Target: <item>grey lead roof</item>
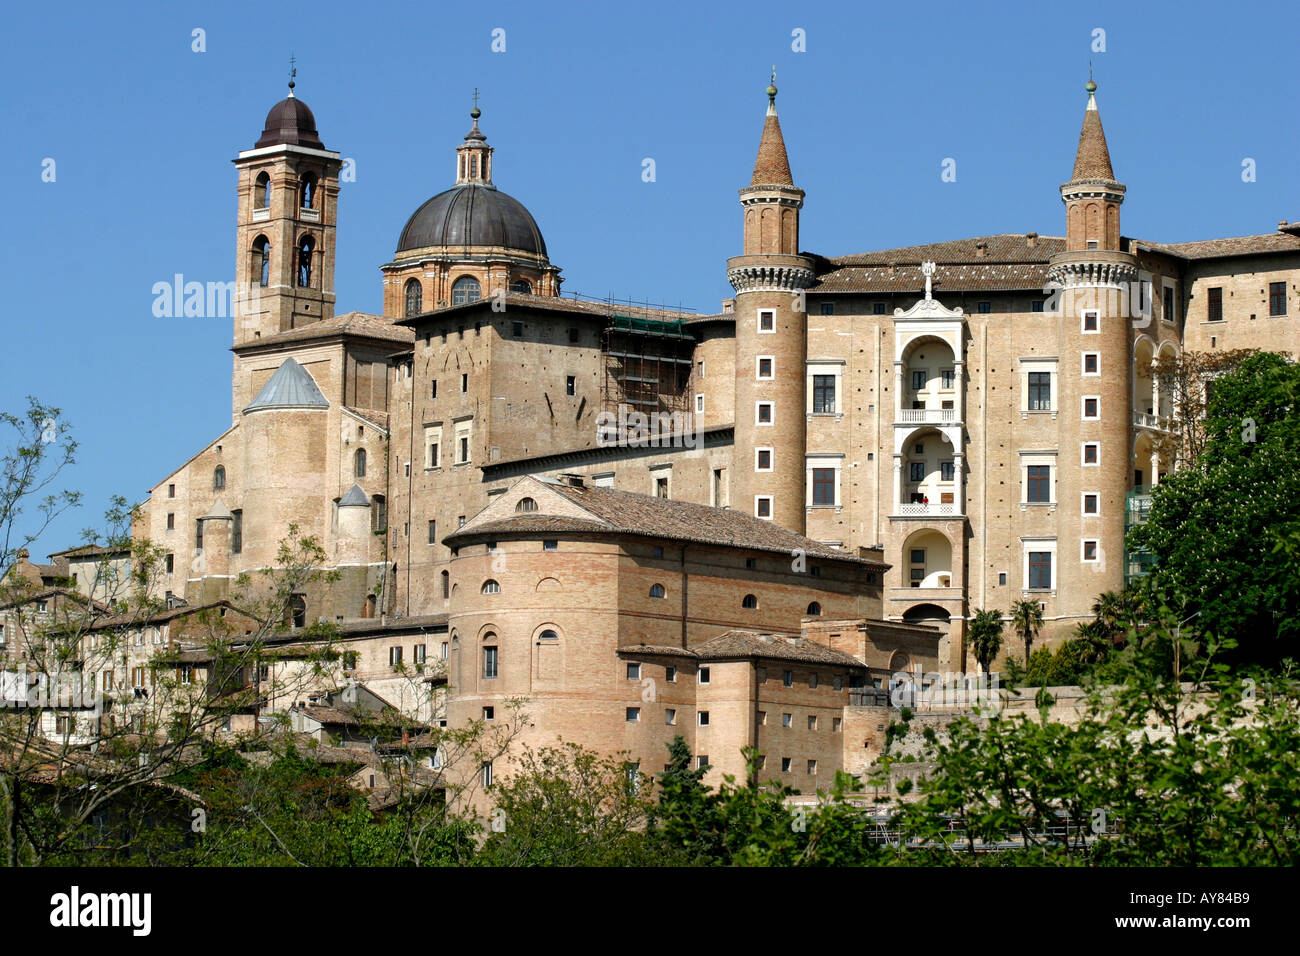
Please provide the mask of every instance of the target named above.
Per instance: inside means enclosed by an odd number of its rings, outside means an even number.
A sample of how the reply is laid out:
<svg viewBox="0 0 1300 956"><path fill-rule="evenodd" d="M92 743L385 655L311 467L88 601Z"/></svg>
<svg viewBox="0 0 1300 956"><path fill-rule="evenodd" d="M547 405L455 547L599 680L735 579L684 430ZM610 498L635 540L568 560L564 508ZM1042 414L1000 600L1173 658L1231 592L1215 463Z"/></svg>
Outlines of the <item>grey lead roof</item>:
<svg viewBox="0 0 1300 956"><path fill-rule="evenodd" d="M289 357L274 373L251 403L244 409L244 413L271 408L327 408L329 404L312 377L294 358Z"/></svg>

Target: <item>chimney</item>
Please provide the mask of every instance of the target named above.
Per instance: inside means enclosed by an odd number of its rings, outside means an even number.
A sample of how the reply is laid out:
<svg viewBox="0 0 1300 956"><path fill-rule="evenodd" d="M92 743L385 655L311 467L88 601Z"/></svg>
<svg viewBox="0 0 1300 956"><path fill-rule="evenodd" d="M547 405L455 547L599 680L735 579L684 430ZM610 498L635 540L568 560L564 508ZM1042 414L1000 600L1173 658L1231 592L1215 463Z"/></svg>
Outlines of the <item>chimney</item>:
<svg viewBox="0 0 1300 956"><path fill-rule="evenodd" d="M977 242L975 246L976 251L975 254L977 258L984 258L987 254L987 242L982 240Z"/></svg>
<svg viewBox="0 0 1300 956"><path fill-rule="evenodd" d="M896 262L891 260L888 264L889 272L890 276L893 277L896 275Z"/></svg>
<svg viewBox="0 0 1300 956"><path fill-rule="evenodd" d="M1028 248L1036 248L1038 236L1038 232L1030 232L1025 235Z"/></svg>

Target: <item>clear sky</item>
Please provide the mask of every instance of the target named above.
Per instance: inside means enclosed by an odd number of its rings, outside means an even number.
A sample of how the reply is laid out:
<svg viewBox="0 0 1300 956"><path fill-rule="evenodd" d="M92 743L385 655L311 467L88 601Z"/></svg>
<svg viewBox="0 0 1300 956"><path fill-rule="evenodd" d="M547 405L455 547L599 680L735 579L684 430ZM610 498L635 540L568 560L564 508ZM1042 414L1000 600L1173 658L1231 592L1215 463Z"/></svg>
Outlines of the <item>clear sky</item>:
<svg viewBox="0 0 1300 956"><path fill-rule="evenodd" d="M1181 3L600 3L318 3L6 3L0 17L3 141L0 157L0 268L5 312L0 409L19 411L29 394L64 409L82 446L67 484L86 493L85 505L42 537L33 557L77 543L116 492L134 500L229 426L232 320L154 317L152 286L181 272L189 281L229 281L234 275L235 154L258 138L267 110L284 95L290 54L298 60L298 94L313 109L324 144L355 161L356 181L341 188L337 266L338 311L380 311L380 273L410 212L453 182L453 150L468 129L472 90L481 90L482 126L495 150L494 180L534 213L569 292L650 299L712 312L729 293L723 261L740 250L739 188L748 183L762 122L769 67L776 64L781 117L795 180L806 192L802 247L827 256L998 232L1062 233L1063 210L1056 187L1070 175L1091 59L1116 176L1128 186L1123 233L1164 242L1271 232L1280 219L1300 219L1300 144L1295 47L1300 7L1292 2ZM942 182L942 162L956 160L956 182ZM1242 162L1255 160L1255 182L1242 182ZM645 158L655 160L655 182L641 178ZM491 49L497 29L504 30L505 52Z"/></svg>

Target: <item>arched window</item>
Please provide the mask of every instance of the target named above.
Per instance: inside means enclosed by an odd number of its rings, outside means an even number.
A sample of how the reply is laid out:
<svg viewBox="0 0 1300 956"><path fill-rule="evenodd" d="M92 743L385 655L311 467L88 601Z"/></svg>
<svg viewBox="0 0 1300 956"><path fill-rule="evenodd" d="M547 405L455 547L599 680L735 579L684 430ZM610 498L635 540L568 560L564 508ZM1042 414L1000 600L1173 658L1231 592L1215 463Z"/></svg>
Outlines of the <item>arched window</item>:
<svg viewBox="0 0 1300 956"><path fill-rule="evenodd" d="M256 183L254 200L257 206L261 208L269 208L271 200L271 186L269 174L264 171L259 173L256 179Z"/></svg>
<svg viewBox="0 0 1300 956"><path fill-rule="evenodd" d="M481 299L481 287L479 282L471 276L462 276L455 281L452 288L452 305L471 303Z"/></svg>
<svg viewBox="0 0 1300 956"><path fill-rule="evenodd" d="M387 528L387 513L386 500L384 496L376 494L371 496L372 510L372 531L376 533L386 532Z"/></svg>
<svg viewBox="0 0 1300 956"><path fill-rule="evenodd" d="M270 256L271 247L266 236L260 234L253 242L253 259L252 264L253 272L258 278L258 284L264 287L269 284Z"/></svg>
<svg viewBox="0 0 1300 956"><path fill-rule="evenodd" d="M302 180L300 194L300 204L302 209L314 209L316 200L317 182L315 175L311 173L307 173Z"/></svg>
<svg viewBox="0 0 1300 956"><path fill-rule="evenodd" d="M548 641L558 641L559 637L558 633L552 629L546 629L540 633L539 640Z"/></svg>
<svg viewBox="0 0 1300 956"><path fill-rule="evenodd" d="M511 292L526 294L531 294L532 287L529 281L525 279L520 279L513 281L510 287Z"/></svg>
<svg viewBox="0 0 1300 956"><path fill-rule="evenodd" d="M418 279L411 278L405 285L405 316L411 316L419 314L422 308L422 288Z"/></svg>
<svg viewBox="0 0 1300 956"><path fill-rule="evenodd" d="M214 469L213 478L213 491L219 491L224 490L226 483L226 473L223 465L219 465Z"/></svg>
<svg viewBox="0 0 1300 956"><path fill-rule="evenodd" d="M298 248L298 255L297 284L301 287L310 287L312 283L312 257L314 249L314 240L308 235L302 239Z"/></svg>
<svg viewBox="0 0 1300 956"><path fill-rule="evenodd" d="M742 601L742 608L749 609L756 609L758 606L758 601L756 596L752 594L746 594Z"/></svg>
<svg viewBox="0 0 1300 956"><path fill-rule="evenodd" d="M289 609L291 614L292 626L296 628L300 628L306 626L306 605L305 598L301 595L293 595L290 601Z"/></svg>
<svg viewBox="0 0 1300 956"><path fill-rule="evenodd" d="M538 510L538 503L531 497L524 497L519 500L516 506L516 512L533 512Z"/></svg>
<svg viewBox="0 0 1300 956"><path fill-rule="evenodd" d="M818 602L815 601L808 604L807 615L812 616L820 616L822 611L821 606Z"/></svg>
<svg viewBox="0 0 1300 956"><path fill-rule="evenodd" d="M441 574L442 595L443 599L448 599L450 595L450 582L449 571L443 570Z"/></svg>
<svg viewBox="0 0 1300 956"><path fill-rule="evenodd" d="M482 584L481 593L486 594L499 594L501 590L499 582L493 579L488 579Z"/></svg>
<svg viewBox="0 0 1300 956"><path fill-rule="evenodd" d="M649 590L649 597L661 599L665 598L666 594L664 586L658 583L654 583Z"/></svg>
<svg viewBox="0 0 1300 956"><path fill-rule="evenodd" d="M358 448L354 455L354 476L357 478L365 477L367 462L365 448Z"/></svg>

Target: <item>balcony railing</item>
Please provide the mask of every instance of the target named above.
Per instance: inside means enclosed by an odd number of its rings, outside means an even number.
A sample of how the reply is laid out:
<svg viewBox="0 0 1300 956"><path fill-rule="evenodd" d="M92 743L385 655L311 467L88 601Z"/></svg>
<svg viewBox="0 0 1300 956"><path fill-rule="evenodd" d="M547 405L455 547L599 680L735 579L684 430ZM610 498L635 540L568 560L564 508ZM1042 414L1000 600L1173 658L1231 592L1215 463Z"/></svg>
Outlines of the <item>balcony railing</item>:
<svg viewBox="0 0 1300 956"><path fill-rule="evenodd" d="M956 409L928 409L900 409L898 422L909 424L937 424L954 423L958 420Z"/></svg>
<svg viewBox="0 0 1300 956"><path fill-rule="evenodd" d="M1133 412L1133 423L1135 427L1155 429L1165 431L1170 430L1170 419L1152 414L1140 412Z"/></svg>
<svg viewBox="0 0 1300 956"><path fill-rule="evenodd" d="M897 515L902 516L951 516L958 513L955 504L951 503L900 503L898 507Z"/></svg>

